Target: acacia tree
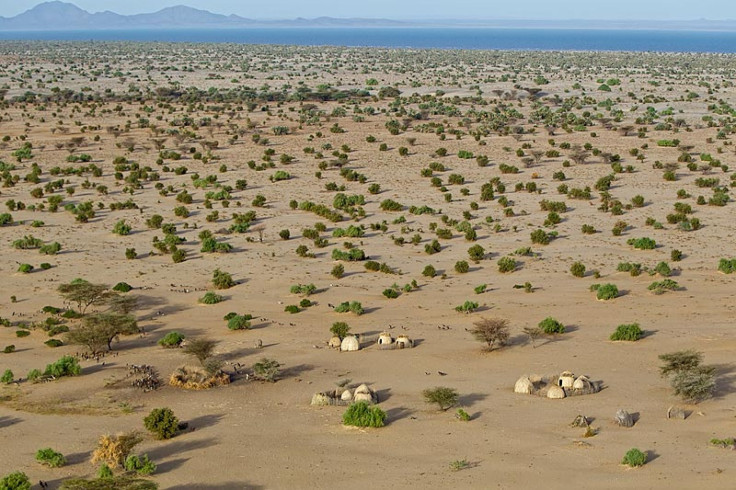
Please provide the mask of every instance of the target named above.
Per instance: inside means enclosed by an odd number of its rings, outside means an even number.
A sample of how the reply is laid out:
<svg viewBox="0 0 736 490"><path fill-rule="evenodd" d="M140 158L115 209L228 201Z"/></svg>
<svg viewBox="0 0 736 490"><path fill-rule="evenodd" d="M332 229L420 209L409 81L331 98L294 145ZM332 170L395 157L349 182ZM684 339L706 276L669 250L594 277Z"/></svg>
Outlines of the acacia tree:
<svg viewBox="0 0 736 490"><path fill-rule="evenodd" d="M58 291L65 300L76 304L80 313L84 314L89 306L96 304L101 304L105 302L117 293L110 290L108 285L104 284L94 284L82 279L77 279L67 284L63 284L58 287Z"/></svg>
<svg viewBox="0 0 736 490"><path fill-rule="evenodd" d="M121 335L131 335L140 332L136 319L131 315L115 313L101 313L85 317L80 325L72 330L67 335L67 342L86 346L93 355L101 352L106 346L108 351L112 349L112 342Z"/></svg>
<svg viewBox="0 0 736 490"><path fill-rule="evenodd" d="M474 323L474 328L470 330L474 337L480 342L487 343L487 350L493 350L495 344L496 345L503 346L509 338L508 321L505 319L498 318L486 319L484 318Z"/></svg>

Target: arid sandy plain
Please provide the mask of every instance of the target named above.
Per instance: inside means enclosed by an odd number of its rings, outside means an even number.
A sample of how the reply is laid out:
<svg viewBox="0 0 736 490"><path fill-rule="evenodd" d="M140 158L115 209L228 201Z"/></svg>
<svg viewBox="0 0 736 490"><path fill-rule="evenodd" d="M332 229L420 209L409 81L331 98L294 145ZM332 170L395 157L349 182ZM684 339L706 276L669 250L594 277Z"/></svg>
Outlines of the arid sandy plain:
<svg viewBox="0 0 736 490"><path fill-rule="evenodd" d="M12 370L15 381L0 387L0 476L18 470L55 488L71 477L94 478L98 465L89 462L100 435L136 430L145 438L134 451L147 454L158 467L148 479L165 488L686 488L730 488L735 478L734 453L708 442L736 436L735 277L717 271L720 259L736 257L734 204L727 194L736 181L734 134L736 58L731 56L609 53L485 52L115 43L4 43L0 44L0 159L5 163L0 199L13 220L0 228L0 315L10 326L0 328L0 347L15 345L15 353L0 353L0 371ZM119 336L103 359L81 359L81 375L36 383L26 380L29 371L86 351L59 333L60 347L47 347L44 306L66 307L57 288L77 278L109 285L128 282L139 303L133 313L144 333ZM164 349L156 343L171 331L217 341L216 353L233 382L206 390L187 390L168 385L169 376L178 366L198 364L181 349ZM683 401L660 375L660 354L691 349L702 352L704 363L716 367L713 397L696 404ZM310 407L312 395L347 381L374 389L387 416L384 428L345 428L342 406ZM523 374L556 375L566 370L603 383L600 393L556 399L514 393L514 383ZM170 440L155 440L143 428L143 417L157 407L169 407L190 427ZM506 318L511 334L507 345L488 352L468 331L482 318ZM186 259L176 263L152 243L165 235L146 223L156 213L175 226ZM327 346L332 324L341 320L362 337L362 350L344 353ZM163 383L147 393L131 385L127 365L154 365ZM440 385L459 393L458 405L444 412L425 402L421 391ZM217 292L225 301L207 306L197 301L212 288L213 270L230 272L237 285ZM364 261L333 261L333 250L346 251L345 241L393 273L367 271ZM264 357L279 361L282 370L275 384L253 379L251 366ZM567 332L530 341L525 331L551 315L565 325ZM381 331L412 338L413 349L381 350L374 343ZM666 261L679 288L656 295L647 287L663 277L652 269ZM27 235L63 247L55 256L11 246ZM638 323L646 335L635 343L608 340L617 325ZM36 450L48 446L66 455L67 465L52 469L35 462ZM304 298L289 291L296 284L315 284L311 305L294 314L284 311ZM228 253L202 253L202 230L233 247ZM229 330L223 317L230 312L254 316L250 330ZM640 469L621 465L622 456L633 446L648 454ZM551 224L542 200L567 204L559 223ZM337 192L365 199L351 210L333 208ZM335 222L299 207L306 200L342 216ZM601 302L591 284L616 284L618 297ZM619 408L638 415L633 428L618 427L613 420ZM569 425L579 413L592 419L593 437ZM331 307L347 301L361 302L364 314L338 313ZM255 212L248 228L230 232L234 215ZM335 228L364 226L361 238L333 237ZM657 241L654 250L638 250L626 242L647 236ZM95 215L81 223L72 211L90 201ZM505 256L516 260L515 271L501 273L497 262ZM302 236L318 222L327 226L316 241ZM640 276L617 270L625 262L642 264ZM690 205L690 213L668 221L678 202ZM670 406L685 408L686 420L666 418ZM467 257L471 246L482 245L485 256L476 262ZM111 230L121 219L132 228L122 237ZM550 243L532 243L531 234L542 229ZM574 262L586 265L584 278L570 274ZM479 305L467 314L454 309L468 300ZM482 186L492 181L493 199L482 200ZM396 283L401 295L391 300L382 293ZM424 248L437 238L442 250L429 255ZM381 209L387 199L402 205L396 212ZM469 421L457 420L457 407L472 415ZM51 196L62 199L56 212L49 211ZM455 263L466 260L470 271L456 272ZM330 274L338 263L345 267L342 278ZM434 278L422 274L428 264L438 271ZM72 331L81 320L60 319ZM131 199L136 208L110 209ZM610 189L595 185L611 174ZM176 201L185 189L192 203ZM30 273L19 272L20 263L34 266ZM426 171L436 161L445 169ZM611 231L622 220L620 236Z"/></svg>

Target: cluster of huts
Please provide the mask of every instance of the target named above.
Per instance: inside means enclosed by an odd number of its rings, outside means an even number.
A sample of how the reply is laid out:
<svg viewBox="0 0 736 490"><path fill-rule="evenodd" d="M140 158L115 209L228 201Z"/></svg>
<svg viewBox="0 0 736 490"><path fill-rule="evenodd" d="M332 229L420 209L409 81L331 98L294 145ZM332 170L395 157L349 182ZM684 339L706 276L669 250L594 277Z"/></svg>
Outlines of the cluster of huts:
<svg viewBox="0 0 736 490"><path fill-rule="evenodd" d="M361 401L374 404L379 402L377 394L365 384L361 384L356 389L344 388L338 388L334 390L330 390L314 394L311 401L311 405L316 406L341 405L349 405L352 403Z"/></svg>
<svg viewBox="0 0 736 490"><path fill-rule="evenodd" d="M413 341L405 335L400 335L395 339L387 332L382 332L378 337L376 344L378 348L383 350L392 349L404 349L413 347ZM338 336L333 336L328 343L329 347L343 351L356 351L361 349L361 345L359 337L355 335L346 335L343 339Z"/></svg>
<svg viewBox="0 0 736 490"><path fill-rule="evenodd" d="M564 371L559 376L543 377L536 375L525 375L519 378L515 384L513 392L521 394L533 394L553 399L560 399L570 396L589 394L598 392L600 388L598 384L592 381L586 375L575 376L571 371Z"/></svg>

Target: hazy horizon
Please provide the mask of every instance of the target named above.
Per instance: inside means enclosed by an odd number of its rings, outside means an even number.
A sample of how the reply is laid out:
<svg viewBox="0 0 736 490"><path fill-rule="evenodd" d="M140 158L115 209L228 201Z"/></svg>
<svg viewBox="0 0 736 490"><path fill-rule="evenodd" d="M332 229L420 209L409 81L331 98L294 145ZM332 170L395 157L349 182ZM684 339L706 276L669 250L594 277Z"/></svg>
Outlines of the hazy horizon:
<svg viewBox="0 0 736 490"><path fill-rule="evenodd" d="M398 3L393 0L375 0L369 4L343 2L335 0L320 0L306 3L298 0L275 0L259 5L257 9L236 0L167 0L154 2L142 0L73 0L68 2L90 12L112 11L119 14L151 13L167 7L183 5L225 15L233 14L254 19L291 19L299 17L311 18L325 16L343 18L382 18L400 20L540 20L560 21L565 20L654 21L725 20L736 19L736 3L726 2L722 0L703 0L695 4L687 0L671 0L665 8L635 0L621 0L608 4L579 0L569 0L562 6L542 0L530 0L518 3L501 3L497 5L481 0L457 0L451 3L434 0ZM26 11L43 2L36 0L15 0L12 5L0 5L0 16L11 17Z"/></svg>

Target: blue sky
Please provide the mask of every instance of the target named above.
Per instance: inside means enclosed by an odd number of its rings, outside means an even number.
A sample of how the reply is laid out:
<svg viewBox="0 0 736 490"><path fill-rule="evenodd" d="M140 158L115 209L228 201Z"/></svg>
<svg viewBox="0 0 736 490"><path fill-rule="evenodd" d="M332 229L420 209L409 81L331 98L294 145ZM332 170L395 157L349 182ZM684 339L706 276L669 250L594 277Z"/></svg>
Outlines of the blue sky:
<svg viewBox="0 0 736 490"><path fill-rule="evenodd" d="M732 0L567 0L523 0L519 1L499 0L373 0L367 1L339 0L164 0L70 0L80 7L91 12L109 10L123 14L157 11L164 7L181 4L225 14L233 13L246 17L262 19L329 16L336 17L363 17L401 19L576 19L649 20L736 19L736 3ZM0 7L0 15L6 17L18 14L38 4L40 0L2 0Z"/></svg>

